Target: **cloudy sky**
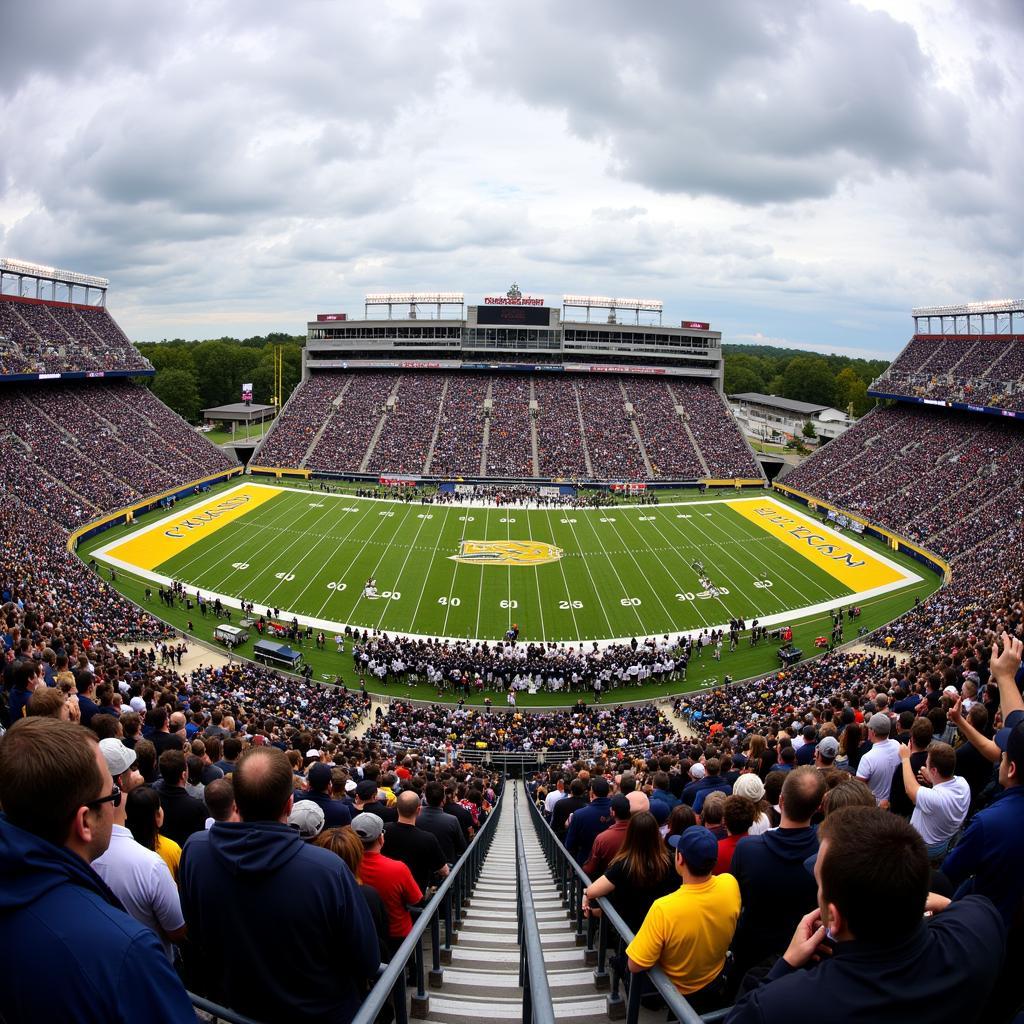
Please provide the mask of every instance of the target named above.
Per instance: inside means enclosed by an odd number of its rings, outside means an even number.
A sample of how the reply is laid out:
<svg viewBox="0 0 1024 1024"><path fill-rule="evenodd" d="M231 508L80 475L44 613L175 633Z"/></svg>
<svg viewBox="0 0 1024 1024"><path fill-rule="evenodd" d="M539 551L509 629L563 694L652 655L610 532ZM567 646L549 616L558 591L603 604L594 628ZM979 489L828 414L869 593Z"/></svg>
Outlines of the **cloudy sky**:
<svg viewBox="0 0 1024 1024"><path fill-rule="evenodd" d="M727 339L892 356L909 337L912 305L1020 295L1024 288L1024 71L1024 4L1019 0L816 0L628 3L623 0L383 3L48 0L45 4L3 3L0 21L0 254L111 278L110 309L136 340L301 331L316 311L361 313L366 291L463 290L471 303L512 283L556 305L564 292L633 295L664 299L667 320L710 319Z"/></svg>

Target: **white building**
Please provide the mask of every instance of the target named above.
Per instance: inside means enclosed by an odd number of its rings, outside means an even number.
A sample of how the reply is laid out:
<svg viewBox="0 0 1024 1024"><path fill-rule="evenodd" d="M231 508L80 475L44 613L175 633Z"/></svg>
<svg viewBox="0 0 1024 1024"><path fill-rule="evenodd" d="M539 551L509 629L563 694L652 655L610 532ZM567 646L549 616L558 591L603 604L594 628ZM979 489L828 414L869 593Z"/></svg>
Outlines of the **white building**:
<svg viewBox="0 0 1024 1024"><path fill-rule="evenodd" d="M764 441L776 441L780 443L795 438L803 440L803 430L806 422L811 421L817 437L832 440L854 424L854 420L838 409L759 393L743 393L729 396L729 403L741 429L749 437Z"/></svg>

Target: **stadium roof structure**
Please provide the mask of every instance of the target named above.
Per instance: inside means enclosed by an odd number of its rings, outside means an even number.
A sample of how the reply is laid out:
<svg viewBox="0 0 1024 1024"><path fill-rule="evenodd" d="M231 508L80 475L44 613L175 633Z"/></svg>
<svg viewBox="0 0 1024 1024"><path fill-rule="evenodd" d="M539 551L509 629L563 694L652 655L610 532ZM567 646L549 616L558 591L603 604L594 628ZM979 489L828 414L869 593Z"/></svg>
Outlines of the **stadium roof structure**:
<svg viewBox="0 0 1024 1024"><path fill-rule="evenodd" d="M801 415L811 415L822 412L832 407L822 405L803 402L760 393L742 393L729 396L731 400L748 402L776 408Z"/></svg>
<svg viewBox="0 0 1024 1024"><path fill-rule="evenodd" d="M207 419L214 420L241 420L245 421L260 420L273 416L276 412L276 407L272 405L239 402L226 404L221 406L202 409L203 416Z"/></svg>

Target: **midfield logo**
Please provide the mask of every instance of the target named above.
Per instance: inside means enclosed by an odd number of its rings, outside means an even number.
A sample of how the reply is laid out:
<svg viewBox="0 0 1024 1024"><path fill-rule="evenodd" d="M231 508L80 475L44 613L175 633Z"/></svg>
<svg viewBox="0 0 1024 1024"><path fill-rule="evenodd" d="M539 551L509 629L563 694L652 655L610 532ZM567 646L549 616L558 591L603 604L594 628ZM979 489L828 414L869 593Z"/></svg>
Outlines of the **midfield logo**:
<svg viewBox="0 0 1024 1024"><path fill-rule="evenodd" d="M458 554L448 557L456 562L515 566L535 566L560 560L563 554L563 550L549 543L536 541L502 540L484 541L462 540Z"/></svg>

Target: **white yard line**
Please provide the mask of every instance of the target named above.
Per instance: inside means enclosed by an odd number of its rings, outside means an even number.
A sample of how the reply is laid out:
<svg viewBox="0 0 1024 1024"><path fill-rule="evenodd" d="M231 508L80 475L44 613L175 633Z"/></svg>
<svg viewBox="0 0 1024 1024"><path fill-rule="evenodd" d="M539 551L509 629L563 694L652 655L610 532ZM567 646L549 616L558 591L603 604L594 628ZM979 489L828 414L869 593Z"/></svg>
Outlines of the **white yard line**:
<svg viewBox="0 0 1024 1024"><path fill-rule="evenodd" d="M390 551L390 544L386 544L382 553L375 564L370 574L371 578L375 578L378 568ZM357 608L363 600L370 600L365 597L365 588L359 590L359 596L349 612L349 616L354 616ZM398 533L407 521L413 507L410 503L401 503L407 506L406 514L399 523L397 528L393 536L397 536ZM350 571L355 562L365 549L366 545L361 549L350 563L346 573ZM380 527L380 523L375 529L374 533Z"/></svg>
<svg viewBox="0 0 1024 1024"><path fill-rule="evenodd" d="M581 642L583 638L577 622L573 605L573 597L569 589L564 567L562 559L557 559L561 573L574 628L577 634L577 639ZM551 510L546 510L546 518L548 519L549 535L553 538L555 534L551 526L550 520ZM612 628L606 612L602 607L609 630L609 632ZM538 580L538 598L540 598L539 579ZM537 566L533 568L537 573Z"/></svg>
<svg viewBox="0 0 1024 1024"><path fill-rule="evenodd" d="M419 526L411 544L407 546L406 554L391 591L392 596L386 599L386 601L377 624L377 629L380 630L383 619L394 599L393 596L395 591L399 590L400 581L419 536L426 524L428 515L432 517L433 513L418 513L418 516L422 516Z"/></svg>
<svg viewBox="0 0 1024 1024"><path fill-rule="evenodd" d="M445 534L450 507L445 508L445 519L441 526L441 529L436 540L418 598L411 620L412 623L416 621L424 593L430 577L440 544L441 540Z"/></svg>
<svg viewBox="0 0 1024 1024"><path fill-rule="evenodd" d="M459 567L461 563L455 559L453 563L454 566L445 608L445 615L442 630L442 632L446 632L450 606ZM464 542L470 517L467 514L463 516L463 528L460 540L460 545L459 552L461 555L462 543Z"/></svg>

